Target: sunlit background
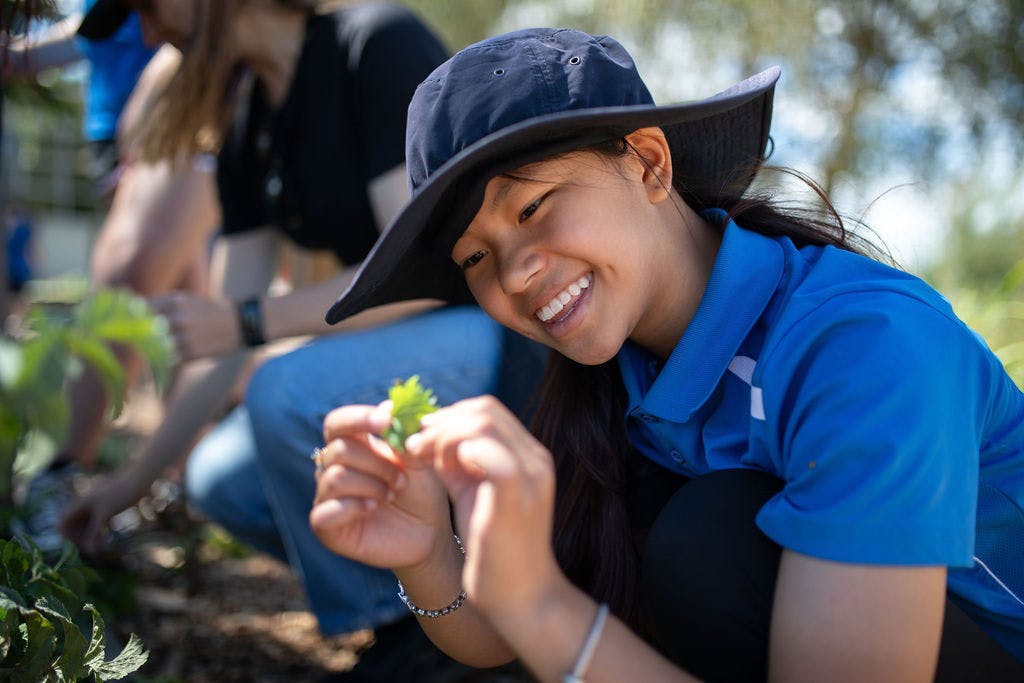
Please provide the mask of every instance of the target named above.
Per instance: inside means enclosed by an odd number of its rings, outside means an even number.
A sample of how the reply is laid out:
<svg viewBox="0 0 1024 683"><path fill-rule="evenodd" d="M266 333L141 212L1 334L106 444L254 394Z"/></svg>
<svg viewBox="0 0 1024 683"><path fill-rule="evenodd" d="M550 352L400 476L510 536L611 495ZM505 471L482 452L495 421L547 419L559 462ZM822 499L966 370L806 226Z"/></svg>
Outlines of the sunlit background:
<svg viewBox="0 0 1024 683"><path fill-rule="evenodd" d="M1021 384L1024 374L1024 184L1021 171L1024 136L1024 2L1018 0L865 0L826 2L787 0L403 0L433 24L452 51L493 33L529 26L570 26L616 37L632 52L658 102L706 97L774 63L784 68L775 99L772 164L794 167L814 178L828 191L843 214L866 222L902 266L936 284L999 354ZM101 218L85 177L86 150L79 131L83 66L40 75L37 83L7 88L3 136L3 183L8 200L30 208L38 228L38 276L52 277L87 268L88 246ZM58 2L60 12L75 11L78 1Z"/></svg>

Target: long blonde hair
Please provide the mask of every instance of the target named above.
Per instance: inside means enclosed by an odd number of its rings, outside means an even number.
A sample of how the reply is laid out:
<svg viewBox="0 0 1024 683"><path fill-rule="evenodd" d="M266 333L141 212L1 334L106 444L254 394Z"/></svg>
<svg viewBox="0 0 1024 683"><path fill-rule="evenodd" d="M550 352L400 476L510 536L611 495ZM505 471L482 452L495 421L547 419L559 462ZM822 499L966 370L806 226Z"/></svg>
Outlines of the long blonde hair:
<svg viewBox="0 0 1024 683"><path fill-rule="evenodd" d="M232 111L238 83L244 70L230 28L244 7L259 2L276 3L307 11L312 11L339 4L338 0L195 0L192 37L184 50L177 70L159 96L153 99L146 115L142 117L137 131L131 136L138 140L137 152L142 159L182 161L200 153L216 153Z"/></svg>

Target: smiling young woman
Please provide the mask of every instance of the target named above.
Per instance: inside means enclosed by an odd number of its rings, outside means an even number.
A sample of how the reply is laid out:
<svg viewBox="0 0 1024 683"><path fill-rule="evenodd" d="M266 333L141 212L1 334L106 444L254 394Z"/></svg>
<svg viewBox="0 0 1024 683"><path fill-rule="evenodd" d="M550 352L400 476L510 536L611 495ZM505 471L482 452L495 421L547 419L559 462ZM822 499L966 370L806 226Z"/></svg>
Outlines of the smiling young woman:
<svg viewBox="0 0 1024 683"><path fill-rule="evenodd" d="M530 29L492 38L462 50L419 85L409 109L407 156L413 197L379 240L357 278L326 315L330 323L388 301L428 295L454 302L475 298L494 319L553 348L530 431L490 397L474 397L431 413L399 454L375 437L389 422L387 406L345 405L328 414L312 527L338 553L392 568L430 637L452 656L479 666L520 658L543 681L714 680L840 681L1019 680L1024 673L1024 581L1019 564L1024 534L1024 398L996 357L925 282L893 267L848 230L830 203L804 211L749 187L764 158L778 68L771 68L703 101L655 106L628 53L613 39L566 29Z"/></svg>

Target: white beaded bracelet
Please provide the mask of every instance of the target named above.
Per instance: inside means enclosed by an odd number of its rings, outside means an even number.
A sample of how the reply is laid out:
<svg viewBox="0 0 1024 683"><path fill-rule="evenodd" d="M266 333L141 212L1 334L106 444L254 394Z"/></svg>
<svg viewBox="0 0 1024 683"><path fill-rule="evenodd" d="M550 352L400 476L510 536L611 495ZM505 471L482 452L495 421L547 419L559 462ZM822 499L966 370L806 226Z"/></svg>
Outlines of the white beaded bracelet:
<svg viewBox="0 0 1024 683"><path fill-rule="evenodd" d="M461 590L454 600L447 605L439 609L430 610L419 607L412 602L406 593L400 579L398 582L398 596L410 611L419 616L429 618L436 618L444 616L453 612L462 606L467 596L465 590ZM460 538L457 534L453 534L454 539L460 553L465 556L465 548Z"/></svg>
<svg viewBox="0 0 1024 683"><path fill-rule="evenodd" d="M571 672L562 676L562 683L584 683L584 676L594 654L610 609L607 604L601 603L599 608Z"/></svg>

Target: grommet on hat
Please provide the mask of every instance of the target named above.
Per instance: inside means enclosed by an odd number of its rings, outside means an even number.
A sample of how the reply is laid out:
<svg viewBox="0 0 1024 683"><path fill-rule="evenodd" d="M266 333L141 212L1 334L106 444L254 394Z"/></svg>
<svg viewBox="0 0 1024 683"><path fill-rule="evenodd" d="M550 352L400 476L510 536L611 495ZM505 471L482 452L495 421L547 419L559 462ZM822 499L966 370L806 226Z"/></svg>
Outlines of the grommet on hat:
<svg viewBox="0 0 1024 683"><path fill-rule="evenodd" d="M774 89L781 70L774 66L712 97L698 101L662 106L656 105L627 51L616 40L572 29L524 29L488 39L461 50L432 73L415 91L408 112L406 156L411 198L374 246L351 285L325 315L332 324L372 306L410 299L437 298L454 304L472 301L462 273L449 258L450 250L479 209L486 184L494 176L557 154L620 137L641 127L661 126L672 151L674 177L699 179L703 185L737 195L746 188L763 157L768 139Z"/></svg>

